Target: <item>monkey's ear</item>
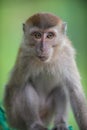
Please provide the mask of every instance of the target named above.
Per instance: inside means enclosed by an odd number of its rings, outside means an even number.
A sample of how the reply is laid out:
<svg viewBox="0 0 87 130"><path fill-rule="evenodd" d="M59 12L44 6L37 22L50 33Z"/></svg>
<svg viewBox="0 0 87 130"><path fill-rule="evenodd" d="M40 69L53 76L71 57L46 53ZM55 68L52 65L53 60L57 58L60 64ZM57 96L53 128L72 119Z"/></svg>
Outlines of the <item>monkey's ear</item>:
<svg viewBox="0 0 87 130"><path fill-rule="evenodd" d="M25 33L25 24L23 22L23 30Z"/></svg>
<svg viewBox="0 0 87 130"><path fill-rule="evenodd" d="M67 23L65 22L63 22L62 27L62 31L65 35L67 31Z"/></svg>

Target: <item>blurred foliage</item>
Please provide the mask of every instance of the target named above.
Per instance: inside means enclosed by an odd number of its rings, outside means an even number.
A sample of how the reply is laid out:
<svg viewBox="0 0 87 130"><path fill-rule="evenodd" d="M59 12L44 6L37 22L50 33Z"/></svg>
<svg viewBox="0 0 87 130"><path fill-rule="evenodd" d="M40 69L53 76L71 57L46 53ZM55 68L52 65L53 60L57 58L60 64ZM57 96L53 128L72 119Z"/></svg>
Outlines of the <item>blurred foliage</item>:
<svg viewBox="0 0 87 130"><path fill-rule="evenodd" d="M22 35L22 24L28 17L37 12L51 12L57 15L67 22L68 28L67 32L68 36L71 40L77 52L76 61L82 77L82 83L84 87L85 94L87 95L87 75L87 55L86 57L87 51L87 6L87 0L14 0L0 0L0 100L1 102L3 98L4 86L5 85L7 80L8 80L9 73L11 69L14 64L19 46L21 41ZM74 128L74 130L78 130L77 126L73 117L72 111L71 113L70 111L69 122Z"/></svg>

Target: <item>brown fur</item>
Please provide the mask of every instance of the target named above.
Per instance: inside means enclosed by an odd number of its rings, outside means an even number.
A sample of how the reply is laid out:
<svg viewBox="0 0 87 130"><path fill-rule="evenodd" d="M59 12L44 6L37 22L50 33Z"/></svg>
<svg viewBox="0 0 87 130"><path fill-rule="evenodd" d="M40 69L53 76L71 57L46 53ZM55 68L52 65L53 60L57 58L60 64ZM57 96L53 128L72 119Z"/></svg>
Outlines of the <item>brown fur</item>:
<svg viewBox="0 0 87 130"><path fill-rule="evenodd" d="M58 24L60 24L62 22L59 17L52 15L54 14L44 13L38 13L34 15L29 18L26 22L26 24L31 24L29 25L36 26L37 27L46 29L57 25ZM45 21L45 22L44 23L44 21Z"/></svg>

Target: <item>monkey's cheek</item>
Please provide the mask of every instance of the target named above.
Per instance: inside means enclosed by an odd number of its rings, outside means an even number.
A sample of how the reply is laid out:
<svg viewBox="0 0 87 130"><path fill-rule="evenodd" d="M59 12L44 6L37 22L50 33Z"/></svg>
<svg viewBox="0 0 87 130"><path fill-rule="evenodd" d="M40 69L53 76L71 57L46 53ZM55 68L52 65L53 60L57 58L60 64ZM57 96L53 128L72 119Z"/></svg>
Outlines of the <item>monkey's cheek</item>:
<svg viewBox="0 0 87 130"><path fill-rule="evenodd" d="M48 60L47 58L46 62L50 62L52 60L53 54L53 48L51 48L49 53Z"/></svg>

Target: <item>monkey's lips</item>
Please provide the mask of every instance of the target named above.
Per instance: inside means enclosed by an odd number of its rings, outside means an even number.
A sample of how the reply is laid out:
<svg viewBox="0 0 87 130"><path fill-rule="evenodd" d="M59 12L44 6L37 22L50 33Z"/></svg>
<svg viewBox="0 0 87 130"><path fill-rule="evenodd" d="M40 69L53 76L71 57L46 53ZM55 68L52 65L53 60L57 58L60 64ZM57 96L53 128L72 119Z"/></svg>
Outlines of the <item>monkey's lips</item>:
<svg viewBox="0 0 87 130"><path fill-rule="evenodd" d="M43 56L38 56L38 58L42 61L46 61L48 58L49 57Z"/></svg>

